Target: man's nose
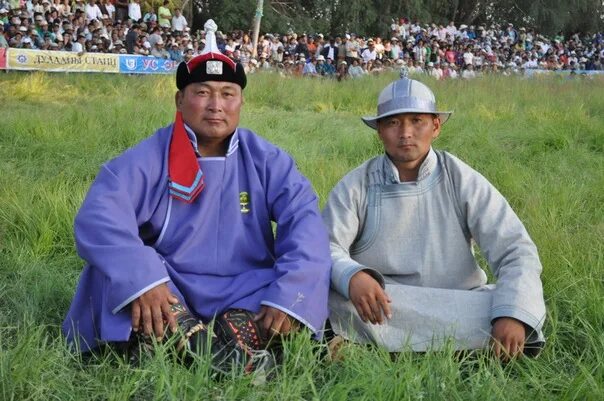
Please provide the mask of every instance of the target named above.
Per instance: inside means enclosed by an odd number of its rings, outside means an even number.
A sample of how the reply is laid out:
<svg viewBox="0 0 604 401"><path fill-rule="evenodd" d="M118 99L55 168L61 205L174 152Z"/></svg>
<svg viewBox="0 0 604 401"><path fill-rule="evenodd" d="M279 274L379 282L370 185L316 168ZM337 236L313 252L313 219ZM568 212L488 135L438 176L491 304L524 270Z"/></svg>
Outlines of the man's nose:
<svg viewBox="0 0 604 401"><path fill-rule="evenodd" d="M219 95L212 95L208 100L208 109L212 110L213 111L218 111L222 110L222 100Z"/></svg>
<svg viewBox="0 0 604 401"><path fill-rule="evenodd" d="M408 138L412 136L413 134L412 125L408 123L402 122L399 127L399 136L402 138Z"/></svg>

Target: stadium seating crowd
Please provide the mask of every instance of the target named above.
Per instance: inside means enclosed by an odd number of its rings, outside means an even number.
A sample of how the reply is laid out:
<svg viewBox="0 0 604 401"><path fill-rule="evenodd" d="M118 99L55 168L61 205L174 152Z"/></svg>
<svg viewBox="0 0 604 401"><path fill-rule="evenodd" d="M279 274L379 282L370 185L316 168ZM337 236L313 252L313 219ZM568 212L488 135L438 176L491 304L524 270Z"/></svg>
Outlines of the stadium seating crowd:
<svg viewBox="0 0 604 401"><path fill-rule="evenodd" d="M411 73L425 73L437 79L456 78L470 79L482 74L500 73L507 75L524 73L528 70L567 70L572 73L604 70L604 33L576 33L566 36L561 32L553 37L547 37L530 28L516 27L512 24L480 26L456 25L453 21L446 25L427 24L402 18L388 27L390 32L387 38L358 36L353 33L346 33L336 37L327 37L319 32L311 34L290 32L282 34L266 33L260 36L256 53L249 33L239 30L227 33L217 32L218 46L224 53L243 64L249 74L259 70L273 70L285 75L333 77L341 80L396 69L406 69ZM69 51L81 54L88 52L131 54L164 58L178 62L190 59L204 48L204 32L199 30L192 32L179 8L171 9L167 0L156 10L141 10L140 0L90 0L85 4L80 0L73 3L68 0L0 0L0 47Z"/></svg>

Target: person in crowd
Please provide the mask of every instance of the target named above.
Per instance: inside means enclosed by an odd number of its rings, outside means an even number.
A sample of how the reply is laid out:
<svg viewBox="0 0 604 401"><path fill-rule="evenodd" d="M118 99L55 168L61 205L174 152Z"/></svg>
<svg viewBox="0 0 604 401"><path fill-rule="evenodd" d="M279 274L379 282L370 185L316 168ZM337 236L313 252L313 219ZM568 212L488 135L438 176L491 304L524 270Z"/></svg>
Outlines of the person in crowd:
<svg viewBox="0 0 604 401"><path fill-rule="evenodd" d="M308 77L315 77L319 76L316 66L317 66L317 61L315 57L311 57L310 61L304 64L304 67L302 72L303 76Z"/></svg>
<svg viewBox="0 0 604 401"><path fill-rule="evenodd" d="M333 62L337 61L338 60L338 56L339 48L336 46L334 37L329 37L329 43L324 46L322 50L321 54L325 59L329 59Z"/></svg>
<svg viewBox="0 0 604 401"><path fill-rule="evenodd" d="M474 54L470 45L468 45L465 50L463 54L463 66L466 67L474 64Z"/></svg>
<svg viewBox="0 0 604 401"><path fill-rule="evenodd" d="M113 21L115 13L115 7L113 3L111 1L107 0L100 0L99 7L103 15L103 19L106 19L110 21Z"/></svg>
<svg viewBox="0 0 604 401"><path fill-rule="evenodd" d="M148 49L145 45L144 39L142 35L139 35L136 40L133 46L133 50L132 54L146 56L150 55L150 45Z"/></svg>
<svg viewBox="0 0 604 401"><path fill-rule="evenodd" d="M294 53L299 55L303 55L304 58L309 59L310 55L310 53L309 49L307 45L307 39L306 35L302 35L298 40L297 44L294 50Z"/></svg>
<svg viewBox="0 0 604 401"><path fill-rule="evenodd" d="M144 15L143 18L143 22L148 24L152 22L157 23L158 19L157 15L153 9L149 9Z"/></svg>
<svg viewBox="0 0 604 401"><path fill-rule="evenodd" d="M96 20L100 21L102 18L102 13L100 9L96 3L96 0L89 0L87 4L85 6L85 11L86 19L89 21Z"/></svg>
<svg viewBox="0 0 604 401"><path fill-rule="evenodd" d="M477 75L472 64L468 64L464 69L461 74L461 78L466 79L472 79L476 78Z"/></svg>
<svg viewBox="0 0 604 401"><path fill-rule="evenodd" d="M311 36L310 36L308 37L307 38L307 44L306 44L308 51L309 56L312 57L316 57L317 47L317 43L315 42L315 38Z"/></svg>
<svg viewBox="0 0 604 401"><path fill-rule="evenodd" d="M135 23L131 27L126 35L125 40L126 49L128 54L134 54L134 48L141 32L140 27L139 25Z"/></svg>
<svg viewBox="0 0 604 401"><path fill-rule="evenodd" d="M284 47L278 35L274 35L270 41L269 49L270 51L270 58L274 63L278 63L283 61L283 57Z"/></svg>
<svg viewBox="0 0 604 401"><path fill-rule="evenodd" d="M352 65L354 60L357 60L359 56L360 46L356 34L346 34L346 42L344 47L345 53L345 61L349 64L347 65Z"/></svg>
<svg viewBox="0 0 604 401"><path fill-rule="evenodd" d="M348 73L351 78L359 78L366 74L359 62L359 60L355 58L354 60L353 58L352 64L348 69Z"/></svg>
<svg viewBox="0 0 604 401"><path fill-rule="evenodd" d="M316 67L316 71L318 75L323 76L328 75L327 70L327 64L325 63L325 59L323 55L319 55L316 59L317 62Z"/></svg>
<svg viewBox="0 0 604 401"><path fill-rule="evenodd" d="M395 61L399 59L402 52L402 48L400 47L400 43L397 37L392 37L391 42L390 58Z"/></svg>
<svg viewBox="0 0 604 401"><path fill-rule="evenodd" d="M349 77L348 70L348 66L346 62L347 61L341 61L338 65L338 67L336 73L336 78L339 82L342 81L347 80Z"/></svg>
<svg viewBox="0 0 604 401"><path fill-rule="evenodd" d="M84 33L80 33L79 35L78 33L77 39L72 45L71 51L81 56L86 50L85 44L86 42L86 36Z"/></svg>
<svg viewBox="0 0 604 401"><path fill-rule="evenodd" d="M178 44L179 43L173 42L170 47L168 51L170 60L172 60L179 63L184 60L184 55L182 50Z"/></svg>
<svg viewBox="0 0 604 401"><path fill-rule="evenodd" d="M239 48L239 50L243 53L245 53L250 58L253 52L253 43L249 35L248 34L244 34L241 38L241 42Z"/></svg>
<svg viewBox="0 0 604 401"><path fill-rule="evenodd" d="M169 0L164 0L163 5L158 8L158 23L161 28L171 28L171 22L172 16L171 12L169 8L170 3Z"/></svg>
<svg viewBox="0 0 604 401"><path fill-rule="evenodd" d="M302 55L295 63L295 65L292 70L292 75L296 77L302 77L303 75L306 64L306 60Z"/></svg>
<svg viewBox="0 0 604 401"><path fill-rule="evenodd" d="M309 181L299 172L293 159L285 152L253 132L238 126L247 79L243 67L218 51L215 39L216 25L210 19L206 23L206 46L201 54L179 65L176 75L175 121L102 166L75 219L76 248L87 264L80 278L74 298L62 328L69 342L82 351L92 351L107 345L131 355L152 347L157 342L169 342L175 338L175 351L204 353L209 342L215 368L228 371L229 366L244 366L246 372L258 368L256 357L280 337L305 328L318 337L326 319L331 262L327 234L318 209L318 200ZM273 232L272 223L276 223L277 235Z"/></svg>
<svg viewBox="0 0 604 401"><path fill-rule="evenodd" d="M152 56L158 58L168 59L169 58L169 54L168 52L165 48L165 43L162 38L159 41L155 42L155 46L151 49L150 54Z"/></svg>
<svg viewBox="0 0 604 401"><path fill-rule="evenodd" d="M0 49L3 48L8 48L9 46L8 42L6 39L4 29L4 24L0 24Z"/></svg>
<svg viewBox="0 0 604 401"><path fill-rule="evenodd" d="M363 50L361 56L362 60L366 63L373 61L377 59L377 51L373 39L369 39L367 43L367 48Z"/></svg>
<svg viewBox="0 0 604 401"><path fill-rule="evenodd" d="M132 0L129 2L128 9L128 18L133 21L136 22L142 22L142 14L140 0Z"/></svg>
<svg viewBox="0 0 604 401"><path fill-rule="evenodd" d="M186 19L182 13L180 8L175 8L174 12L174 16L172 18L171 23L172 31L176 34L183 34L188 25Z"/></svg>
<svg viewBox="0 0 604 401"><path fill-rule="evenodd" d="M123 22L127 20L128 19L129 7L129 1L127 0L115 0L115 3L114 3L116 11L115 12L115 21L118 22Z"/></svg>
<svg viewBox="0 0 604 401"><path fill-rule="evenodd" d="M545 307L540 276L542 268L536 248L525 228L506 200L488 180L456 157L446 152L433 149L432 145L452 112L438 111L434 94L427 86L418 81L404 77L386 86L379 96L376 116L361 118L365 124L376 131L384 147L384 154L371 159L349 173L336 185L329 195L323 214L330 236L330 246L333 263L329 318L334 331L348 340L382 345L391 351L399 351L407 347L420 351L446 344L446 338L452 338L457 349L485 348L491 342L495 355L504 359L538 351L544 344L542 329L545 318ZM497 284L487 285L487 276L475 260L473 244L477 245L486 259Z"/></svg>
<svg viewBox="0 0 604 401"><path fill-rule="evenodd" d="M325 39L323 34L317 34L315 39L316 49L314 53L315 57L317 57L322 54L323 49L326 43Z"/></svg>
<svg viewBox="0 0 604 401"><path fill-rule="evenodd" d="M269 62L265 53L262 53L259 58L259 60L258 69L264 71L271 71L272 69L271 65Z"/></svg>

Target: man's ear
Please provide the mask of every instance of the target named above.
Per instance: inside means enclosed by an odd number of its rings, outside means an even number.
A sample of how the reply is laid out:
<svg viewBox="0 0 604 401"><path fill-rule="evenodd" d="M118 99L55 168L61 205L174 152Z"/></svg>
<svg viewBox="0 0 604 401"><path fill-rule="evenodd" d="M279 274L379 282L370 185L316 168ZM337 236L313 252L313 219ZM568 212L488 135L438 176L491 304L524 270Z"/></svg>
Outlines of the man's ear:
<svg viewBox="0 0 604 401"><path fill-rule="evenodd" d="M184 95L183 92L184 91L178 90L175 95L175 103L177 111L181 111L180 109L181 107L183 95Z"/></svg>
<svg viewBox="0 0 604 401"><path fill-rule="evenodd" d="M441 121L440 116L436 115L435 115L433 119L433 126L434 124L433 132L432 136L433 140L437 139L440 133L442 124Z"/></svg>

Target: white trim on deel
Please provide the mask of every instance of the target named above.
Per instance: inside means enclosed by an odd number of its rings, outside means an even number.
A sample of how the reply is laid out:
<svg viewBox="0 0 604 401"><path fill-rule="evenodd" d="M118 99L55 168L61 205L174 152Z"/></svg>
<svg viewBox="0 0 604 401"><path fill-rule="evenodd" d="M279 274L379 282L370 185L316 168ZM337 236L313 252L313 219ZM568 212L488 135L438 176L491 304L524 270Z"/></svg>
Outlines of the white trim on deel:
<svg viewBox="0 0 604 401"><path fill-rule="evenodd" d="M111 311L115 315L123 308L146 292L155 287L166 282L170 281L170 278L167 276L155 282L150 284L136 293L129 297L123 302Z"/></svg>
<svg viewBox="0 0 604 401"><path fill-rule="evenodd" d="M318 333L318 329L317 331L311 324L301 317L295 313L281 306L268 301L261 301L261 305L269 306L278 309L287 314L293 317L297 320L299 321L309 328L314 333Z"/></svg>

